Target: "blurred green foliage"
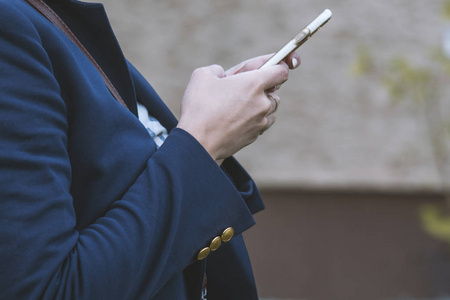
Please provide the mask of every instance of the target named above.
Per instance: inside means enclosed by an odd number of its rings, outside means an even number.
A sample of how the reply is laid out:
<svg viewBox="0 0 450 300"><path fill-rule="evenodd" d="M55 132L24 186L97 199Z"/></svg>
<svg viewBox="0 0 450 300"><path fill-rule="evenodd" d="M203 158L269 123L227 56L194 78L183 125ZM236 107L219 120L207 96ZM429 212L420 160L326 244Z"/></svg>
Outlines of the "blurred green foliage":
<svg viewBox="0 0 450 300"><path fill-rule="evenodd" d="M450 183L450 177L446 171L449 154L447 143L450 136L450 120L443 120L439 105L443 98L441 86L447 86L450 78L450 58L445 55L441 49L432 51L427 66L417 66L404 56L393 57L385 64L375 64L375 60L368 46L359 46L356 50L355 60L351 66L351 72L358 76L369 76L373 79L378 80L380 85L385 87L394 101L413 101L424 113L433 112L434 114L426 116L430 142L433 149L434 162L443 183L443 189L448 203L447 207L440 207L433 205L427 205L421 208L420 215L424 230L433 237L450 244L450 193L446 188ZM445 14L450 20L450 0L445 2Z"/></svg>
<svg viewBox="0 0 450 300"><path fill-rule="evenodd" d="M383 75L383 81L394 101L410 99L423 108L424 115L434 110L435 114L426 116L427 123L430 142L433 149L434 160L434 164L437 169L442 181L442 187L445 191L450 179L446 174L446 159L449 154L444 142L448 137L450 126L449 120L441 120L440 110L434 106L438 106L441 99L441 93L440 85L448 81L450 73L450 59L445 56L441 51L433 51L431 62L432 61L436 62L435 66L424 67L420 66L415 66L404 57L394 57L389 63L387 69L387 73ZM420 216L425 231L433 237L450 244L450 201L446 208L439 207L434 205L426 205L420 209ZM449 201L450 195L445 195Z"/></svg>
<svg viewBox="0 0 450 300"><path fill-rule="evenodd" d="M424 227L425 231L435 238L436 238L450 244L450 215L446 214L443 210L434 205L426 205L421 208L420 214Z"/></svg>
<svg viewBox="0 0 450 300"><path fill-rule="evenodd" d="M352 74L358 76L364 75L375 72L374 71L376 66L375 63L373 56L368 46L363 45L359 45L356 51L356 58L355 60L352 64L351 69Z"/></svg>
<svg viewBox="0 0 450 300"><path fill-rule="evenodd" d="M444 3L443 8L443 15L445 19L450 19L450 0L446 0Z"/></svg>
<svg viewBox="0 0 450 300"><path fill-rule="evenodd" d="M436 81L430 68L424 67L417 67L413 65L404 57L395 57L388 63L388 71L383 78L384 83L394 100L411 99L416 102L427 101L435 98L437 89L436 85Z"/></svg>

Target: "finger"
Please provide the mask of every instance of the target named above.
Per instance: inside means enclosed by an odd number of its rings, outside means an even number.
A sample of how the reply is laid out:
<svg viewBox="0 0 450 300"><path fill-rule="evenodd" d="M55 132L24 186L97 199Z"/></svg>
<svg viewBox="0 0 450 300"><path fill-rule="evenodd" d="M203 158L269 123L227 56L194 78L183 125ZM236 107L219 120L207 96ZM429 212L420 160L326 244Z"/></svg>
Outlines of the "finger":
<svg viewBox="0 0 450 300"><path fill-rule="evenodd" d="M229 76L234 75L240 73L258 69L262 65L269 59L273 56L273 52L272 54L263 55L245 61L233 67L226 71L226 75ZM290 69L294 69L300 66L301 60L299 54L294 51L287 56L283 61L287 64Z"/></svg>
<svg viewBox="0 0 450 300"><path fill-rule="evenodd" d="M237 74L234 76L239 76L243 78L246 78L250 80L255 82L257 89L261 88L263 92L264 91L271 90L287 81L289 76L289 69L287 65L283 62L278 65L265 68L257 70Z"/></svg>
<svg viewBox="0 0 450 300"><path fill-rule="evenodd" d="M276 86L274 87L269 89L264 92L268 93L272 93L276 91L278 86Z"/></svg>
<svg viewBox="0 0 450 300"><path fill-rule="evenodd" d="M255 70L257 69L269 59L273 54L266 54L268 55L264 55L249 59L233 67L226 71L226 75L229 76L244 72Z"/></svg>
<svg viewBox="0 0 450 300"><path fill-rule="evenodd" d="M277 94L273 93L268 93L270 94L267 94L268 99L271 100L271 105L269 110L267 114L267 116L273 114L277 111L279 105L280 99L280 98Z"/></svg>
<svg viewBox="0 0 450 300"><path fill-rule="evenodd" d="M291 52L284 60L284 62L288 65L290 69L294 69L300 66L301 62L300 56L295 52Z"/></svg>
<svg viewBox="0 0 450 300"><path fill-rule="evenodd" d="M236 80L242 84L251 84L252 88L259 92L263 92L271 89L287 81L289 74L289 68L284 62L278 65L267 67L267 68L240 73L233 76L228 76L223 79L234 81Z"/></svg>
<svg viewBox="0 0 450 300"><path fill-rule="evenodd" d="M263 88L264 90L268 90L274 88L278 87L277 86L282 84L288 80L289 74L289 70L287 65L283 62L278 65L269 67L262 69L256 71L260 72L263 82L262 80Z"/></svg>
<svg viewBox="0 0 450 300"><path fill-rule="evenodd" d="M281 85L278 85L274 87L267 90L266 89L266 93L273 93L277 91L281 88Z"/></svg>
<svg viewBox="0 0 450 300"><path fill-rule="evenodd" d="M226 74L226 76L231 76L240 73L244 71L246 67L246 62L243 62L231 68L225 72Z"/></svg>
<svg viewBox="0 0 450 300"><path fill-rule="evenodd" d="M269 58L273 56L273 52L272 54L268 54L260 56L250 59L246 61L246 68L243 70L246 71L255 70L257 69L266 62Z"/></svg>
<svg viewBox="0 0 450 300"><path fill-rule="evenodd" d="M274 114L272 114L266 117L266 124L264 128L260 133L261 136L265 131L266 131L274 124L276 120L276 115Z"/></svg>

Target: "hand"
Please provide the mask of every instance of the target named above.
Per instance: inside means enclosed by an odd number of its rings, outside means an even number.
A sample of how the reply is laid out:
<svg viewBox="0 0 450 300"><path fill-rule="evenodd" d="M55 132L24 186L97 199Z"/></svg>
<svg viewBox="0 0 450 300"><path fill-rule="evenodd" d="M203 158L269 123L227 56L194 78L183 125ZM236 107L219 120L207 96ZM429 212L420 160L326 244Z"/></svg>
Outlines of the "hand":
<svg viewBox="0 0 450 300"><path fill-rule="evenodd" d="M262 65L274 54L269 54L247 60L233 67L226 71L226 75L230 76L244 72L258 69ZM274 113L277 109L280 102L280 97L275 93L282 85L278 85L265 91L268 97L273 100L275 106L272 113L267 117L271 119L269 123L274 124L276 117ZM301 61L299 55L295 52L291 52L280 64L286 64L290 69L294 69L300 66ZM266 130L262 130L260 134L261 134Z"/></svg>
<svg viewBox="0 0 450 300"><path fill-rule="evenodd" d="M215 65L197 69L193 73L182 100L181 114L178 127L185 130L195 137L216 161L220 161L234 154L247 145L255 141L260 134L271 126L275 120L274 113L278 105L279 97L273 92L266 92L285 82L288 78L289 66L283 62L278 65L260 70L255 70L271 56L264 56L249 60L228 72L224 71L222 67ZM295 67L291 62L291 67Z"/></svg>

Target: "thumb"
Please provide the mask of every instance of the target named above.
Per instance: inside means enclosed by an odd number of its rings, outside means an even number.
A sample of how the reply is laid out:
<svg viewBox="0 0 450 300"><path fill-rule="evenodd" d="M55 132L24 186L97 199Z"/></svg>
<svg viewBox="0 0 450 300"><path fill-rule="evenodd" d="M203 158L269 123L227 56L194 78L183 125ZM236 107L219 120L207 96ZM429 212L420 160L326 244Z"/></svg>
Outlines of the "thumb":
<svg viewBox="0 0 450 300"><path fill-rule="evenodd" d="M267 90L274 87L282 84L288 80L289 75L289 71L288 67L285 63L281 63L275 66L257 70L257 71L261 73L262 78L264 78L264 89Z"/></svg>
<svg viewBox="0 0 450 300"><path fill-rule="evenodd" d="M289 72L288 66L284 63L281 64L261 69L246 72L235 75L232 77L237 77L246 78L251 81L257 81L261 86L264 90L268 90L282 84L288 80Z"/></svg>

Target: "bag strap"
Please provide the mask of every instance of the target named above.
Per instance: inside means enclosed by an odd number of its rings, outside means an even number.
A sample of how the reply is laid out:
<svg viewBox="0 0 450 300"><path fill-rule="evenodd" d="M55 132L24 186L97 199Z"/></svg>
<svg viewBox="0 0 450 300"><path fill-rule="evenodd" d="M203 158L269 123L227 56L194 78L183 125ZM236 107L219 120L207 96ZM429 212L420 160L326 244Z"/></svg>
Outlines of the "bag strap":
<svg viewBox="0 0 450 300"><path fill-rule="evenodd" d="M105 84L112 95L121 105L128 109L128 107L107 76L93 57L82 44L64 22L45 2L41 0L24 0L39 12L57 27L69 38L74 42L76 46L80 49L96 68L102 77Z"/></svg>

